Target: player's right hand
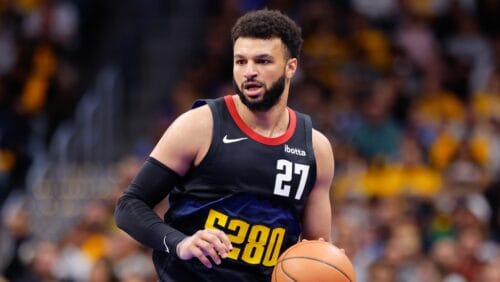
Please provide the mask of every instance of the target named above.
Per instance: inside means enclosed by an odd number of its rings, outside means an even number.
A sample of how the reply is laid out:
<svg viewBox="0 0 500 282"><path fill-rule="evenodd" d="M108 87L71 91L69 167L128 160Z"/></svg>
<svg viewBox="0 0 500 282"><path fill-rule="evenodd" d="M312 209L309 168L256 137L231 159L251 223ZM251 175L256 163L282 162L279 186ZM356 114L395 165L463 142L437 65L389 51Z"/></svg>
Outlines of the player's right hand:
<svg viewBox="0 0 500 282"><path fill-rule="evenodd" d="M218 265L221 263L221 259L226 258L228 253L232 250L232 246L226 234L220 230L212 229L199 230L199 231L183 240L177 245L176 249L178 257L183 260L188 260L194 257L198 258L200 262L208 268L213 267L209 257Z"/></svg>

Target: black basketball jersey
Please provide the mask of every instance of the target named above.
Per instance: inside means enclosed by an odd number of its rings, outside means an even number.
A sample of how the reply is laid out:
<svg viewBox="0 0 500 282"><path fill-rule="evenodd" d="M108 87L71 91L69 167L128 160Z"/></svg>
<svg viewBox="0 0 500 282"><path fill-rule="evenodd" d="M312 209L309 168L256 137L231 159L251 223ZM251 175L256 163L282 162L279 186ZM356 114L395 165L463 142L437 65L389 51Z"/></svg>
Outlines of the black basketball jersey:
<svg viewBox="0 0 500 282"><path fill-rule="evenodd" d="M288 108L290 120L288 129L282 136L275 138L264 137L255 132L244 123L237 112L232 96L226 96L213 100L207 100L213 116L213 131L211 144L206 156L198 166L192 168L183 178L181 182L169 195L170 208L165 217L167 223L188 235L205 228L214 228L224 231L232 242L233 249L219 266L214 264L212 269L205 268L196 258L184 262L166 253L154 252L155 265L163 281L270 281L272 269L281 253L297 241L302 230L301 221L303 209L316 178L316 164L312 147L312 129L310 117Z"/></svg>

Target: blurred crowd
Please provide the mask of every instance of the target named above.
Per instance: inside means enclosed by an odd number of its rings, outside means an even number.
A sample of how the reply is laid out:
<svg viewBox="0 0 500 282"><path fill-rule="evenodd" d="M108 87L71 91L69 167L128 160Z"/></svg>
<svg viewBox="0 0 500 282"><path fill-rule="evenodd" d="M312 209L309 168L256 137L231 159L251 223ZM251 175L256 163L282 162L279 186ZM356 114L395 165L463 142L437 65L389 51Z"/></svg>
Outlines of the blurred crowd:
<svg viewBox="0 0 500 282"><path fill-rule="evenodd" d="M70 2L49 0L39 1L0 1L0 207L12 190L24 190L26 175L35 154L45 152L53 133L61 122L71 117L78 99L79 81L80 77L76 57L79 53L79 14L75 5Z"/></svg>
<svg viewBox="0 0 500 282"><path fill-rule="evenodd" d="M113 219L114 208L116 201L137 171L141 164L137 157L123 159L116 167L117 180L113 184L107 197L100 199L89 200L79 217L73 223L68 225L57 238L46 238L34 233L30 228L30 216L24 200L12 200L7 202L4 209L3 220L6 231L0 233L0 268L2 272L0 276L0 281L43 282L61 281L74 282L78 281L109 282L117 281L126 282L157 281L150 255L150 250L140 245L125 233L117 229ZM158 208L158 214L164 213L166 206L162 205L163 209Z"/></svg>
<svg viewBox="0 0 500 282"><path fill-rule="evenodd" d="M264 7L283 10L303 27L304 42L299 72L294 79L290 97L290 107L312 115L314 126L328 136L334 147L336 168L332 194L335 244L343 248L354 264L359 282L396 281L500 282L500 85L500 2L493 0L320 0L300 1L218 0L206 5L206 25L197 50L179 80L170 91L150 137L152 146L169 123L199 98L213 98L232 93L232 48L229 36L231 24L246 10ZM117 166L114 189L108 198L90 202L78 222L70 226L60 241L34 240L29 229L29 216L20 205L13 205L3 214L5 229L0 235L10 248L0 255L0 270L6 280L17 281L155 281L149 250L139 245L115 227L112 218L115 201L141 165L144 155L126 156ZM1 142L0 167L3 184L15 160L22 160L23 138L3 132L10 128L21 136L25 117L48 111L49 82L56 82L58 90L68 84L67 71L60 71L71 48L70 24L63 24L63 31L42 32L41 25L28 23L45 19L40 6L17 15L0 5L0 53L9 50L28 55L24 61L12 62L8 56L0 56ZM67 15L59 17L75 25L79 22ZM168 206L164 203L157 208L161 216ZM11 33L18 35L16 41L8 38Z"/></svg>

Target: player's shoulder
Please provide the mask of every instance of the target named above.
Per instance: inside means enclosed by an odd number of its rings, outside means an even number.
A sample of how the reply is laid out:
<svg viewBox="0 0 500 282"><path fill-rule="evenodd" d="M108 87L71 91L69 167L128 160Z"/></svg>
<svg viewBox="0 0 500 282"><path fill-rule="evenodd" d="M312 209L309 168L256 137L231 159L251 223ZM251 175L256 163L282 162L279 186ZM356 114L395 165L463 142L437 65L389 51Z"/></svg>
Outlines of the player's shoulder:
<svg viewBox="0 0 500 282"><path fill-rule="evenodd" d="M211 111L208 105L206 104L201 106L187 110L176 119L176 122L189 123L198 124L208 121L206 120L210 121L212 117Z"/></svg>
<svg viewBox="0 0 500 282"><path fill-rule="evenodd" d="M315 148L330 149L331 151L331 143L327 136L318 130L313 128L312 131L312 139L313 145Z"/></svg>
<svg viewBox="0 0 500 282"><path fill-rule="evenodd" d="M204 105L189 110L179 115L171 125L169 129L174 131L181 132L185 134L197 134L209 133L212 129L212 116L211 111L208 105Z"/></svg>
<svg viewBox="0 0 500 282"><path fill-rule="evenodd" d="M330 141L328 137L320 131L313 129L312 137L313 145L313 149L317 167L318 175L317 174L318 179L326 179L330 183L333 176L334 166L334 156L332 146ZM328 185L324 187L329 187Z"/></svg>

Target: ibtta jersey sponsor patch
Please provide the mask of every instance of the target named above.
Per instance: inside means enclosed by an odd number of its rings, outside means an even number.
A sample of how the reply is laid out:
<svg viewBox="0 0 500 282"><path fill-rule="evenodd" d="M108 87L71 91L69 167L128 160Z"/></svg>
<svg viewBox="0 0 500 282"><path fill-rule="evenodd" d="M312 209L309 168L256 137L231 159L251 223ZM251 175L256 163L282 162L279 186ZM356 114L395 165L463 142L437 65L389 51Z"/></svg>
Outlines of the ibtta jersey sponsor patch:
<svg viewBox="0 0 500 282"><path fill-rule="evenodd" d="M289 147L287 144L285 144L284 151L287 153L293 154L301 156L306 156L306 152L303 150L296 148Z"/></svg>

